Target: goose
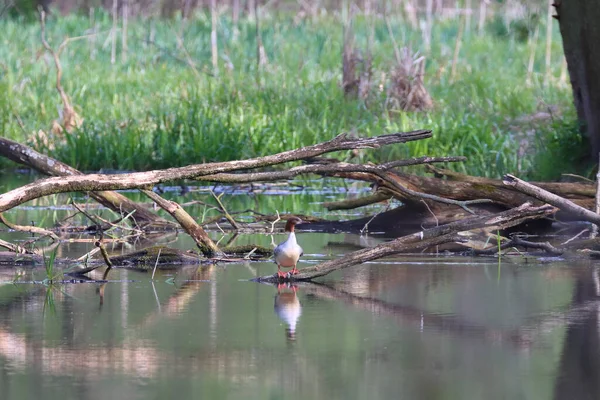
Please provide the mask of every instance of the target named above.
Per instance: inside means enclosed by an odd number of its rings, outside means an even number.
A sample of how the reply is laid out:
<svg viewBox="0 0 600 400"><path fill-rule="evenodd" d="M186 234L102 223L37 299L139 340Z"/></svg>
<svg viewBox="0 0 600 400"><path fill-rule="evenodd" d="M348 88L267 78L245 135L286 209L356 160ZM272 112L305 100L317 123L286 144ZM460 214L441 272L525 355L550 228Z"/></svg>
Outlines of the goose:
<svg viewBox="0 0 600 400"><path fill-rule="evenodd" d="M288 232L288 238L283 242L274 248L274 260L278 267L278 277L282 278L286 278L289 274L293 275L298 273L296 266L299 259L303 254L303 250L297 243L295 232L295 225L302 223L301 219L297 217L292 217L288 219L285 227L285 231ZM287 273L281 271L282 266L284 268L292 268L292 270Z"/></svg>

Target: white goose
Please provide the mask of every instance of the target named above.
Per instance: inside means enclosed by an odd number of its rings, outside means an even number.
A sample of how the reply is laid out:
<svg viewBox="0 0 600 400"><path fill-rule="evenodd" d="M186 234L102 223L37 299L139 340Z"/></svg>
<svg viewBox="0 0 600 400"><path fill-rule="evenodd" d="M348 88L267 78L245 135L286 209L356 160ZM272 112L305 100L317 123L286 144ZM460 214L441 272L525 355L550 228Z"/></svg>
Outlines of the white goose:
<svg viewBox="0 0 600 400"><path fill-rule="evenodd" d="M303 254L303 249L298 245L294 231L296 223L297 224L303 223L301 219L297 217L292 217L287 220L285 231L288 232L288 238L274 249L274 258L278 268L278 276L285 279L290 274L294 275L298 273L296 266L299 259ZM281 271L282 266L284 268L292 268L292 270L287 273Z"/></svg>

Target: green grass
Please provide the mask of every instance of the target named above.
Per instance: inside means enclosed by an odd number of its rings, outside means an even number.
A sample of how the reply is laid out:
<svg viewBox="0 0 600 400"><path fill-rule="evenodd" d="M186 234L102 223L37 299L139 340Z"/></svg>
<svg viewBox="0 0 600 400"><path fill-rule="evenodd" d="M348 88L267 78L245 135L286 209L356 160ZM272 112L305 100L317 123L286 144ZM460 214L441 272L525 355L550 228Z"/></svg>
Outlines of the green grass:
<svg viewBox="0 0 600 400"><path fill-rule="evenodd" d="M55 265L57 251L56 247L47 258L45 254L43 254L44 265L46 274L46 278L44 279L44 283L51 285L55 283L58 280L62 278L62 274L56 270Z"/></svg>
<svg viewBox="0 0 600 400"><path fill-rule="evenodd" d="M554 175L558 172L550 162L541 171L534 151L518 157L519 141L515 139L515 118L543 109L542 104L558 105L561 124L544 125L536 136L537 143L543 143L546 137L573 135L574 117L570 86L559 82L562 49L557 28L553 33L552 56L552 80L543 85L545 28L541 27L531 85L525 85L530 50L521 30L511 34L514 23L503 28L497 18L480 37L474 30L464 35L455 82L450 82L450 68L460 20L435 22L431 51L427 55L425 82L434 100L435 109L427 113L389 112L384 108L385 92L375 92L368 102L345 99L340 87L341 73L342 28L338 17L333 14L297 23L285 15L267 15L262 22L262 38L270 64L257 74L254 21L242 21L236 29L224 15L219 22L220 75L216 78L200 72L201 78L184 62L185 52L177 46L176 32L181 32L185 46L200 71L210 70L210 18L201 14L191 21L130 20L127 61L121 61L120 44L116 63L111 66L108 33L98 35L94 43L87 39L71 42L62 54L63 85L86 122L53 149L39 149L81 170L119 169L142 170L203 162L260 156L326 140L346 130L369 135L426 128L434 131L433 139L369 152L364 160L384 161L408 156L433 155L466 155L470 161L452 167L462 172L493 177L509 172L532 178ZM0 92L0 127L5 137L29 143L32 132L50 128L61 102L54 88L55 72L51 58L41 50L38 24L18 20L0 19ZM55 49L66 36L84 35L91 28L91 21L83 15L56 16L47 23L48 38ZM373 55L376 81L392 67L394 50L384 21L377 21L374 32ZM397 41L423 53L421 31L409 29L406 22L392 16L390 20ZM366 19L358 17L355 24L357 42L364 49L369 28ZM97 11L95 24L100 32L110 29L111 21L105 13ZM151 26L155 26L155 45L146 42ZM564 164L562 172L575 172L574 166Z"/></svg>

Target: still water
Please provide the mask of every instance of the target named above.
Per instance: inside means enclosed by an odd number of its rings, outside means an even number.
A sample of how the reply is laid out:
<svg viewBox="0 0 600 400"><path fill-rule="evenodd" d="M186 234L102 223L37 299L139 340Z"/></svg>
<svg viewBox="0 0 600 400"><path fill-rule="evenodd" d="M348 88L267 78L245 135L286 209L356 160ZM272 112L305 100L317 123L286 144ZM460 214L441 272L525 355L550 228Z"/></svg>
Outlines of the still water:
<svg viewBox="0 0 600 400"><path fill-rule="evenodd" d="M104 287L91 283L65 285L54 288L42 285L6 283L0 287L0 386L3 399L191 399L202 398L259 399L271 398L410 399L534 399L573 398L575 392L598 395L598 332L597 270L592 266L507 262L500 266L477 259L442 258L425 260L414 256L391 259L354 268L328 277L324 284L280 288L246 281L254 276L275 272L273 263L252 263L204 267L186 266L172 272L144 273L118 269Z"/></svg>
<svg viewBox="0 0 600 400"><path fill-rule="evenodd" d="M44 279L44 270L7 268L0 271L0 398L4 400L31 399L59 400L128 399L568 399L599 398L600 348L600 281L596 264L503 256L500 265L495 259L405 255L365 264L328 275L319 283L280 288L248 281L253 277L275 273L276 267L271 261L207 266L189 265L153 274L123 269L112 270L107 284L86 283L51 286L26 282ZM304 232L297 235L306 252L300 267L335 258L360 247L371 246L382 240L369 236ZM59 247L59 256L80 256L92 247L88 241L72 241ZM241 235L234 244L255 243L269 246L270 235ZM12 220L42 219L24 208L9 215ZM168 244L173 247L193 248L191 241L182 236ZM284 212L288 199L274 205ZM311 201L303 200L304 208L313 207ZM284 238L275 234L275 243ZM100 279L102 271L91 277Z"/></svg>

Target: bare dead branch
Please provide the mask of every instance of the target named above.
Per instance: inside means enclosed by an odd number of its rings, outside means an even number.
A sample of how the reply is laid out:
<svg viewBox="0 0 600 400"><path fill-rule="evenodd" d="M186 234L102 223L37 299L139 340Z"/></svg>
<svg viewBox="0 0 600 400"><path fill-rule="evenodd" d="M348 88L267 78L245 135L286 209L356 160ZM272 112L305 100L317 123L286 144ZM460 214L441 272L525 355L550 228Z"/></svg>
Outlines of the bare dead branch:
<svg viewBox="0 0 600 400"><path fill-rule="evenodd" d="M35 253L22 247L21 246L10 243L3 240L0 240L0 247L3 247L14 253L21 254L35 254Z"/></svg>
<svg viewBox="0 0 600 400"><path fill-rule="evenodd" d="M39 227L31 226L23 226L14 224L5 219L4 214L0 214L0 221L9 228L18 231L32 233L51 237L55 241L60 241L60 238L53 232Z"/></svg>
<svg viewBox="0 0 600 400"><path fill-rule="evenodd" d="M184 209L177 203L173 201L166 200L151 190L143 190L141 191L158 205L176 219L183 229L192 237L203 254L207 257L223 257L224 255L217 245L212 241L208 235Z"/></svg>
<svg viewBox="0 0 600 400"><path fill-rule="evenodd" d="M52 194L76 191L98 191L135 188L148 189L157 184L176 179L191 179L206 175L268 166L302 159L336 151L360 148L375 148L386 145L427 138L431 136L431 131L423 130L404 133L398 133L365 138L352 138L346 134L342 134L331 140L326 142L259 158L235 161L200 164L183 167L126 174L95 174L42 179L0 195L0 213L30 200Z"/></svg>
<svg viewBox="0 0 600 400"><path fill-rule="evenodd" d="M95 241L95 246L99 248L103 259L109 269L113 267L113 264L103 243L102 244L102 239ZM106 279L106 278L107 277L103 278Z"/></svg>
<svg viewBox="0 0 600 400"><path fill-rule="evenodd" d="M291 276L285 281L296 281L311 280L341 269L383 257L411 250L433 246L452 241L461 240L457 233L474 229L483 228L503 229L520 224L531 219L538 219L548 216L553 212L553 208L549 206L533 207L530 203L526 203L521 206L494 215L478 216L457 221L398 238L390 242L384 243L372 248L359 250L348 254L342 257L319 264L315 266L301 269L299 274ZM278 282L282 279L275 274L254 279L261 282Z"/></svg>
<svg viewBox="0 0 600 400"><path fill-rule="evenodd" d="M567 211L580 218L583 220L591 222L597 225L600 224L600 215L581 207L569 200L556 195L534 185L528 183L512 175L508 174L503 177L503 182L504 184L513 188L534 198L552 205L562 210Z"/></svg>
<svg viewBox="0 0 600 400"><path fill-rule="evenodd" d="M565 251L565 250L557 248L548 242L535 242L524 240L517 236L516 236L503 243L499 247L495 245L489 248L485 249L471 249L471 253L479 255L490 255L497 254L499 251L511 248L515 248L519 247L531 249L539 249L543 250L548 253L554 255L562 255Z"/></svg>
<svg viewBox="0 0 600 400"><path fill-rule="evenodd" d="M235 230L239 230L241 227L228 212L225 207L221 200L223 193L222 194L218 196L211 190L211 194L216 201L217 201L220 211L225 217L230 224Z"/></svg>

